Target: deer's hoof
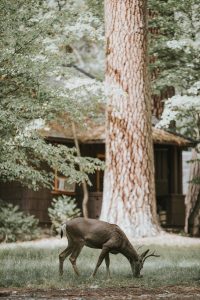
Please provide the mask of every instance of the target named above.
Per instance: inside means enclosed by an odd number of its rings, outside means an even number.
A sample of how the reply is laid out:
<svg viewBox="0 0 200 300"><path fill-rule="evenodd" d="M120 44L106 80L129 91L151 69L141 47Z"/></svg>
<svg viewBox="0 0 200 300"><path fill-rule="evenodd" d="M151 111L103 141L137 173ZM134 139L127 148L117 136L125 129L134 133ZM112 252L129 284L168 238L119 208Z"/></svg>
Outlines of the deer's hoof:
<svg viewBox="0 0 200 300"><path fill-rule="evenodd" d="M137 278L140 279L138 278L143 278L143 275L139 275L135 277Z"/></svg>
<svg viewBox="0 0 200 300"><path fill-rule="evenodd" d="M109 277L105 279L107 280L105 281L110 282L111 281L111 277Z"/></svg>
<svg viewBox="0 0 200 300"><path fill-rule="evenodd" d="M95 275L93 274L91 274L88 279L90 280L95 279Z"/></svg>

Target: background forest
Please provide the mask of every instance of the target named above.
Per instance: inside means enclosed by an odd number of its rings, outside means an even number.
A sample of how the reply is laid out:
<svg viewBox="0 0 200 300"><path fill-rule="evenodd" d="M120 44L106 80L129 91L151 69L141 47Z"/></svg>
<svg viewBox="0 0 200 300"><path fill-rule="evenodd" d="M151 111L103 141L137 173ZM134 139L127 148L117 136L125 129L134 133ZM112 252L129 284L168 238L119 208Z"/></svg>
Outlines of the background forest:
<svg viewBox="0 0 200 300"><path fill-rule="evenodd" d="M70 151L66 149L56 149L44 143L36 129L46 124L53 118L57 119L64 112L71 121L79 122L88 112L91 116L98 113L98 104L104 100L102 83L104 79L104 40L103 1L89 1L75 0L73 1L37 1L25 3L21 1L1 1L1 135L2 139L1 148L1 179L6 180L12 180L17 177L24 184L34 185L39 184L47 184L48 179L43 172L37 172L36 167L41 157L52 166L54 157L59 160L62 151ZM152 81L152 93L159 93L168 87L173 86L176 92L175 96L167 101L160 126L168 126L171 120L177 120L177 130L199 140L199 69L200 59L198 50L200 41L199 30L199 1L192 0L181 3L174 1L160 1L150 0L148 4L149 10L153 12L149 19L149 56L157 58L149 64L151 72L157 74ZM27 161L27 151L31 151L35 159L31 161L31 168ZM74 163L72 154L68 152L72 167ZM73 173L75 180L77 174ZM65 170L67 176L69 171Z"/></svg>
<svg viewBox="0 0 200 300"><path fill-rule="evenodd" d="M43 166L48 164L51 169L56 168L72 182L81 183L84 179L89 183L88 175L103 166L99 160L77 155L77 151L62 145L56 146L45 142L44 138L40 133L40 128L48 128L48 124L54 120L67 127L71 127L73 123L87 127L86 118L94 118L97 122L104 122L104 115L102 107L105 103L107 93L104 89L105 59L104 26L104 15L103 2L98 0L44 1L30 1L26 3L21 0L7 2L3 0L0 4L1 14L1 44L0 77L1 81L0 124L1 141L0 150L0 166L1 180L6 181L18 180L24 185L36 189L40 186L52 186L53 173L44 171ZM200 89L199 73L200 65L199 46L200 42L199 21L200 8L199 1L195 0L180 2L170 0L166 1L148 0L149 20L149 67L151 75L151 87L152 95L164 94L169 87L175 90L174 96L164 101L164 111L160 119L156 116L156 126L167 128L175 121L177 132L195 140L199 141L200 107L199 95ZM192 182L199 182L199 157L197 145L193 159L193 165L196 164L195 171L195 176L191 175ZM191 194L187 200L191 207Z"/></svg>
<svg viewBox="0 0 200 300"><path fill-rule="evenodd" d="M199 255L200 239L188 236L200 236L200 31L200 0L150 0L146 1L112 0L0 0L0 7L0 168L0 193L9 197L0 201L0 297L7 299L17 298L80 299L138 299L142 297L148 299L200 299L200 266ZM86 242L77 238L75 246L55 235L62 222L82 214L87 217L88 195L94 185L91 178L100 180L91 201L99 208L102 200L102 214L93 216L119 225L129 238L128 244L124 233L119 234L120 229L110 224L106 227L94 226L92 242L101 240L99 249L84 249L77 262L82 275L75 278L73 270L66 259L63 277L59 275L59 262L61 275L64 259L68 256L76 273L76 259ZM185 232L170 234L164 231L166 223L166 206L164 213L164 223L161 222L156 195L155 162L160 166L162 161L167 177L170 170L173 174L168 183L177 187L159 195L168 205L180 203L174 216L180 216L179 207L184 209L182 231L185 217ZM85 133L92 122L107 132L102 143L81 143L77 134L79 128ZM78 199L72 199L69 194L55 193L57 174L62 174L69 185L82 189L81 200L82 206L77 207ZM21 197L29 210L28 204L45 208L48 219L47 227L41 231L38 219L19 210ZM182 191L182 149L189 146L191 151L189 184L186 198ZM71 147L67 144L46 139L52 127L57 125L65 131L73 131ZM155 143L152 133L157 130L174 139L177 143ZM99 271L95 278L87 278L96 263L97 270L104 258L106 263ZM107 231L110 235L107 241L113 241L113 248L102 243L102 239ZM137 266L145 277L131 277L130 261L133 274ZM82 155L81 149L92 148L94 156ZM162 154L166 160L154 159L155 150ZM109 275L110 258L112 278L105 282L105 274ZM17 199L14 205L6 201L11 195ZM189 231L189 219L192 214L194 227ZM122 256L108 255L122 253L129 261ZM103 224L93 219L94 224ZM11 189L17 181L18 187ZM72 235L76 235L76 224ZM40 237L40 240L26 241ZM86 217L80 222L88 222ZM105 156L105 143L108 150ZM112 227L116 230L103 230ZM159 190L164 190L162 183ZM119 247L118 240L123 241ZM84 232L84 227L78 229ZM95 231L100 231L100 237Z"/></svg>

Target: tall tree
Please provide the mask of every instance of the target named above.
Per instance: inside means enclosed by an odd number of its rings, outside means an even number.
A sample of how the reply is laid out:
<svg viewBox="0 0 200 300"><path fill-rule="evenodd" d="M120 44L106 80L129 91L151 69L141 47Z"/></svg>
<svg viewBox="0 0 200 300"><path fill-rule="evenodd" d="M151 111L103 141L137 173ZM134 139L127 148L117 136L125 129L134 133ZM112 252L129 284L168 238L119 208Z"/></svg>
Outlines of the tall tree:
<svg viewBox="0 0 200 300"><path fill-rule="evenodd" d="M190 232L193 236L199 236L200 234L200 212L199 208L200 196L200 153L198 146L196 149L192 149L192 155L191 159L192 161L190 169L188 189L185 200L186 209L185 224L185 232L188 233ZM190 217L192 216L193 213L193 224L189 224Z"/></svg>
<svg viewBox="0 0 200 300"><path fill-rule="evenodd" d="M103 203L101 215L101 219L116 223L122 227L131 237L156 235L159 231L159 227L157 222L155 193L154 172L153 151L151 117L151 102L148 71L147 68L147 1L135 0L105 0L106 53L106 85L108 88L109 98L107 106L106 131L106 167L104 179L104 186Z"/></svg>
<svg viewBox="0 0 200 300"><path fill-rule="evenodd" d="M176 121L176 131L187 136L199 142L200 136L200 83L199 79L200 59L199 44L200 46L199 25L200 3L198 0L187 0L183 2L171 0L165 1L149 0L149 6L155 12L157 17L151 20L151 26L159 28L160 33L152 43L152 53L156 54L157 60L154 67L159 68L159 76L154 82L154 87L159 90L167 86L173 85L175 89L176 95L165 102L165 108L161 120L157 126L168 128L171 121ZM193 233L198 234L200 221L197 202L199 201L200 185L199 145L198 144L192 152L190 175L188 189L185 201L186 207L185 232L188 232L188 221L191 215L195 216L194 222L195 226Z"/></svg>

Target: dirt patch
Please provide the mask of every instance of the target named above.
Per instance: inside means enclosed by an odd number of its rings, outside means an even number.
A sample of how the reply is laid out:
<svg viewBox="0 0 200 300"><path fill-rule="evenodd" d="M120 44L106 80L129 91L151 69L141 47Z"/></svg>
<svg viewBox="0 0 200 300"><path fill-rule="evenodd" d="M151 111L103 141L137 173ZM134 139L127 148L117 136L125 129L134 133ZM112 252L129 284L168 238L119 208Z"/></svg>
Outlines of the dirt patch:
<svg viewBox="0 0 200 300"><path fill-rule="evenodd" d="M169 299L176 299L180 300L185 299L192 300L200 299L200 287L196 288L192 287L178 286L168 286L160 288L151 288L151 289L136 287L138 286L128 286L130 287L108 288L87 288L83 289L79 288L69 289L61 289L57 290L49 289L43 290L39 289L35 290L31 289L0 289L0 300L28 299L32 300L36 299L40 299L77 300L117 300L131 300L140 299L144 300Z"/></svg>

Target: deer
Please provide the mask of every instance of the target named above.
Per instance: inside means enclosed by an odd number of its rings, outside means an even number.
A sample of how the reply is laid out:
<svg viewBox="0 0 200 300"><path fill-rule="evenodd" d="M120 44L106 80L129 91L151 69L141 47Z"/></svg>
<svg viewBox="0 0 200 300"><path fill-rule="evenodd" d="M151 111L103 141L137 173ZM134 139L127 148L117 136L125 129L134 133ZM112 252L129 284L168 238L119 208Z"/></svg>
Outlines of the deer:
<svg viewBox="0 0 200 300"><path fill-rule="evenodd" d="M60 234L62 239L64 233L68 240L68 245L66 249L59 254L59 272L62 277L63 273L63 264L65 259L70 255L69 259L72 265L75 274L79 276L80 274L76 264L76 261L81 251L84 246L97 249L101 249L101 252L94 270L91 276L93 278L96 274L98 269L105 259L107 279L111 278L109 269L110 263L109 253L114 254L120 253L125 256L128 260L130 264L133 276L134 277L141 277L140 272L143 267L145 260L150 257L160 257L154 253L156 252L149 253L149 249L140 254L139 255L125 234L118 225L94 219L79 217L70 220L64 223L61 227Z"/></svg>

